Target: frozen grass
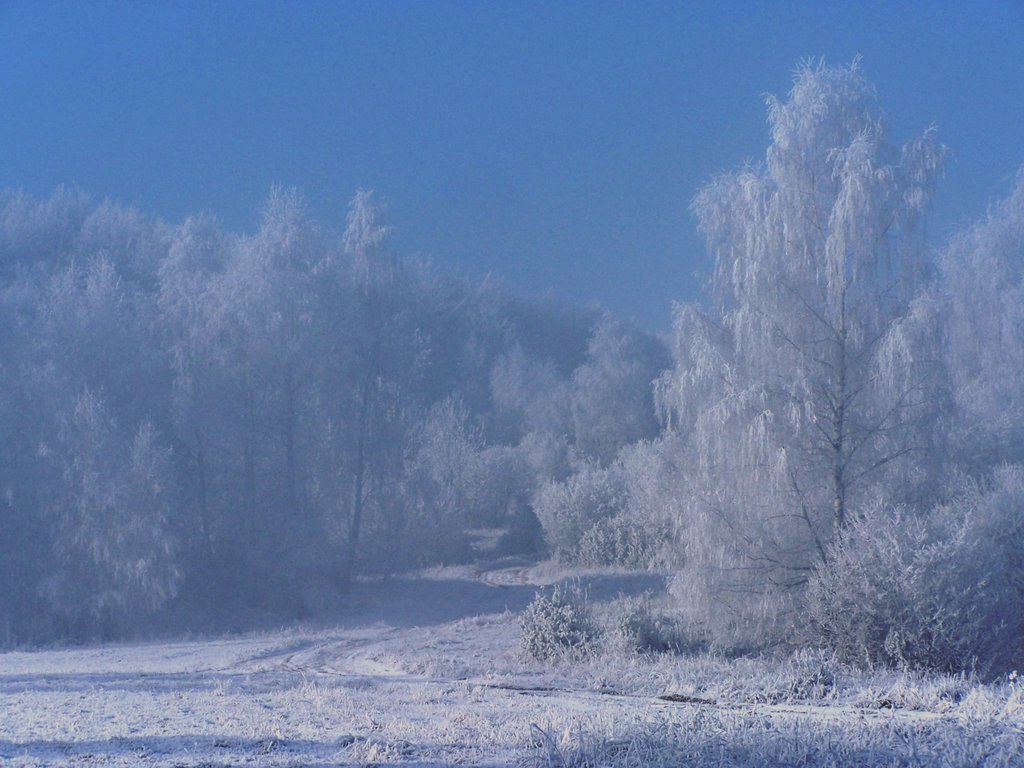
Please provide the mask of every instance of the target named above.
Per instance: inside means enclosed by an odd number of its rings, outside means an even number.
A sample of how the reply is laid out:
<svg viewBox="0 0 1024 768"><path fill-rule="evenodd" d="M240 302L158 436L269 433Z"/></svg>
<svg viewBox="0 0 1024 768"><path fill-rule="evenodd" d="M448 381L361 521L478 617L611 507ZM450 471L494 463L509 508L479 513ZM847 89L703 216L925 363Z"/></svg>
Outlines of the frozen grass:
<svg viewBox="0 0 1024 768"><path fill-rule="evenodd" d="M856 671L809 652L782 659L730 659L705 653L690 655L638 652L611 636L583 660L566 656L543 662L525 657L519 649L519 615L538 589L532 582L553 583L558 579L535 576L527 565L507 563L480 576L465 568L433 571L416 578L363 584L337 625L202 642L156 643L0 655L0 766L321 766L374 764L591 766L668 765L1019 765L1024 748L1024 688L1015 677L985 685L967 678ZM656 577L602 572L583 578L596 621L607 629L645 600L651 612L662 610Z"/></svg>
<svg viewBox="0 0 1024 768"><path fill-rule="evenodd" d="M556 768L592 766L709 766L747 768L754 766L861 766L962 766L966 768L1020 765L1024 740L1019 734L997 726L983 726L945 721L925 724L891 718L883 721L862 719L833 722L828 720L784 719L767 716L693 710L675 718L625 728L609 723L568 726L560 732L534 727L531 765Z"/></svg>

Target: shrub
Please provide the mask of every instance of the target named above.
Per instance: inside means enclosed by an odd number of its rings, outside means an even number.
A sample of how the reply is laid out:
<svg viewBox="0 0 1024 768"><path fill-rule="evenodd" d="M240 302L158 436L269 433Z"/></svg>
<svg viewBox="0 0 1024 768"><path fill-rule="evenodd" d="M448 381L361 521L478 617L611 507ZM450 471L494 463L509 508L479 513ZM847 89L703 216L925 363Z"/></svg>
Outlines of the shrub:
<svg viewBox="0 0 1024 768"><path fill-rule="evenodd" d="M649 594L633 598L622 598L613 605L609 620L609 633L618 646L630 652L641 653L678 653L696 651L702 648L702 644L687 636L680 621L655 610Z"/></svg>
<svg viewBox="0 0 1024 768"><path fill-rule="evenodd" d="M1019 467L999 470L988 490L969 483L955 500L921 517L877 505L853 520L830 548L828 560L812 573L807 596L812 639L834 651L844 661L909 669L949 671L1005 671L1021 661L1024 597L1021 582L1020 552L1024 546L1024 473Z"/></svg>
<svg viewBox="0 0 1024 768"><path fill-rule="evenodd" d="M590 651L598 635L583 593L578 585L557 585L549 595L538 593L521 615L520 622L522 632L520 645L523 653L535 659L544 660L566 655L576 657L584 655Z"/></svg>
<svg viewBox="0 0 1024 768"><path fill-rule="evenodd" d="M781 700L786 701L818 701L835 697L837 690L837 665L834 659L817 651L796 653L789 661L792 676L783 690Z"/></svg>
<svg viewBox="0 0 1024 768"><path fill-rule="evenodd" d="M568 563L578 563L582 537L596 524L619 513L625 507L625 483L621 473L614 468L603 469L593 464L585 464L578 472L560 483L549 483L540 489L534 499L534 510L543 527L546 538L560 561Z"/></svg>
<svg viewBox="0 0 1024 768"><path fill-rule="evenodd" d="M601 519L582 534L573 558L577 564L595 566L620 566L630 568L646 568L653 561L657 546L651 539L649 530L626 518L619 517Z"/></svg>

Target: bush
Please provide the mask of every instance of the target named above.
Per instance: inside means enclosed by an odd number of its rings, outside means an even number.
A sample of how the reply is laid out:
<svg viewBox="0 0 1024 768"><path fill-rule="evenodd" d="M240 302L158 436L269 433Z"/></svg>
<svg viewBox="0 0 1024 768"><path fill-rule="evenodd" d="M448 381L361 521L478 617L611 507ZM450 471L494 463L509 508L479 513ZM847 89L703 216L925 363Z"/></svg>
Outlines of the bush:
<svg viewBox="0 0 1024 768"><path fill-rule="evenodd" d="M525 655L540 660L545 660L562 656L578 657L589 653L599 634L591 617L585 596L577 584L569 586L557 585L549 596L539 592L521 615L520 622L522 632L520 646Z"/></svg>
<svg viewBox="0 0 1024 768"><path fill-rule="evenodd" d="M593 464L585 464L578 472L560 483L549 483L539 490L534 499L534 510L543 527L546 538L559 560L571 564L579 564L580 545L584 535L598 522L614 516L624 508L626 501L626 491L624 477L614 468L603 469Z"/></svg>
<svg viewBox="0 0 1024 768"><path fill-rule="evenodd" d="M1024 545L1024 472L1018 467L998 471L990 489L968 484L955 500L921 517L877 505L855 519L830 547L828 560L812 573L807 596L812 639L835 652L843 661L916 670L1000 672L1023 661L1024 607L1020 560Z"/></svg>
<svg viewBox="0 0 1024 768"><path fill-rule="evenodd" d="M577 564L592 566L618 566L641 569L648 567L653 560L656 552L656 544L652 541L649 530L630 520L620 517L601 519L582 534L573 558Z"/></svg>
<svg viewBox="0 0 1024 768"><path fill-rule="evenodd" d="M609 622L609 633L619 647L629 652L642 653L672 653L695 652L703 649L703 644L686 635L681 622L655 610L649 594L634 598L622 598L613 605Z"/></svg>
<svg viewBox="0 0 1024 768"><path fill-rule="evenodd" d="M576 472L563 481L547 483L534 494L533 508L543 528L546 539L557 559L566 564L588 566L619 566L627 568L642 569L669 564L674 516L673 489L679 473L665 454L665 444L641 443L624 449L610 466L602 467L593 462L583 461L576 468Z"/></svg>

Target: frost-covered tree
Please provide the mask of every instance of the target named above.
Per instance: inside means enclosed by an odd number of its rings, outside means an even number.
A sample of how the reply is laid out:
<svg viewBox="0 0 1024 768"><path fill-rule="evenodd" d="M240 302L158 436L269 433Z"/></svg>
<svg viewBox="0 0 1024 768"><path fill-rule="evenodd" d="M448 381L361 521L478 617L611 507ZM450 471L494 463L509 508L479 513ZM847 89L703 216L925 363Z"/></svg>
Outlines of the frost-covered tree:
<svg viewBox="0 0 1024 768"><path fill-rule="evenodd" d="M663 348L657 341L633 330L606 314L598 322L588 343L586 362L574 371L571 384L570 405L576 449L604 465L608 465L623 446L654 436L658 427L652 400L651 382L668 363Z"/></svg>
<svg viewBox="0 0 1024 768"><path fill-rule="evenodd" d="M382 221L383 207L374 198L373 190L359 189L350 203L346 219L346 227L342 237L342 246L345 253L350 259L354 282L368 293L372 281L382 270L384 266L380 259L380 252L391 231Z"/></svg>
<svg viewBox="0 0 1024 768"><path fill-rule="evenodd" d="M221 332L224 321L224 306L218 295L219 282L234 243L210 217L191 217L172 232L167 253L159 267L156 299L163 338L173 376L171 396L171 421L181 449L179 459L186 464L184 496L191 501L196 513L198 540L206 555L213 556L221 515L217 515L214 490L216 455L231 432L223 417L232 410L228 407L232 394L225 369L226 355Z"/></svg>
<svg viewBox="0 0 1024 768"><path fill-rule="evenodd" d="M33 337L38 365L46 368L46 387L58 401L70 399L84 386L102 394L105 400L124 412L129 421L140 421L145 418L158 419L166 402L167 373L155 334L155 308L137 285L125 279L112 261L101 253L83 261L72 261L66 267L55 270L37 307Z"/></svg>
<svg viewBox="0 0 1024 768"><path fill-rule="evenodd" d="M51 566L48 526L38 513L38 498L44 475L39 471L35 440L44 408L33 376L29 376L33 326L21 320L39 303L42 292L38 286L20 282L0 287L0 582L6 586L0 593L0 646L18 637L20 627L41 613L35 586Z"/></svg>
<svg viewBox="0 0 1024 768"><path fill-rule="evenodd" d="M423 339L416 328L411 311L416 286L411 273L385 250L389 229L383 222L383 208L368 191L360 191L351 201L342 238L343 270L337 278L352 287L345 295L350 302L336 318L335 327L344 329L332 351L333 367L329 374L343 389L334 406L338 428L334 441L341 491L335 512L341 512L343 549L339 580L342 587L347 589L366 543L367 528L372 528L379 545L378 554L388 551L388 545L403 527L400 484L415 402L416 380L422 365Z"/></svg>
<svg viewBox="0 0 1024 768"><path fill-rule="evenodd" d="M674 346L675 367L659 381L659 401L664 418L690 440L689 480L694 490L684 509L687 572L676 583L688 603L750 637L766 632L817 560L827 557L827 544L845 527L850 508L879 490L897 472L905 480L915 473L909 462L922 447L920 426L932 403L927 366L936 355L927 334L933 303L917 294L923 269L921 224L946 152L930 130L898 149L889 144L874 89L855 62L850 67L800 66L787 99L768 98L771 140L764 163L717 176L698 193L692 207L715 261L712 311L683 307L677 311Z"/></svg>
<svg viewBox="0 0 1024 768"><path fill-rule="evenodd" d="M464 404L456 398L449 397L431 407L414 432L406 462L404 481L407 527L399 536L413 556L420 561L443 561L467 556L468 544L465 539L465 532L472 522L482 496L481 472L484 468L480 455L483 445L479 428L471 423L469 414Z"/></svg>
<svg viewBox="0 0 1024 768"><path fill-rule="evenodd" d="M80 259L101 255L112 263L120 275L148 291L154 287L159 262L165 252L166 225L143 215L136 209L119 205L110 201L105 201L90 211L81 224L72 254Z"/></svg>
<svg viewBox="0 0 1024 768"><path fill-rule="evenodd" d="M960 467L978 476L1001 462L1024 462L1024 343L1024 169L1020 170L1013 193L993 209L986 219L957 236L941 257L942 291L948 302L948 342L946 349L956 406L950 449Z"/></svg>
<svg viewBox="0 0 1024 768"><path fill-rule="evenodd" d="M274 188L264 206L258 231L237 244L218 283L216 300L223 306L220 327L226 367L235 380L234 420L241 466L242 527L249 551L279 542L281 531L301 522L299 488L303 388L309 380L306 368L313 359L308 353L311 319L309 277L317 256L315 228L306 216L303 201L297 191Z"/></svg>
<svg viewBox="0 0 1024 768"><path fill-rule="evenodd" d="M23 192L0 192L0 276L9 279L14 277L18 269L34 264L46 263L57 266L74 255L83 222L89 216L90 206L87 196L80 192L66 187L59 187L47 201L38 200Z"/></svg>
<svg viewBox="0 0 1024 768"><path fill-rule="evenodd" d="M269 429L283 458L283 481L279 499L283 514L301 519L301 468L303 404L309 400L307 386L316 357L311 348L311 329L313 325L312 274L320 256L317 228L306 214L304 201L298 191L275 188L265 205L260 229L248 245L264 291L247 318L252 333L261 337L266 355L262 370L272 401L262 407L271 411Z"/></svg>
<svg viewBox="0 0 1024 768"><path fill-rule="evenodd" d="M152 425L144 421L134 433L125 433L100 398L87 388L57 415L58 430L52 441L41 444L40 455L54 468L46 492L46 511L55 533L54 542L61 569L46 580L42 590L57 611L81 623L96 620L107 623L132 614L151 612L175 595L181 574L176 559L176 544L170 531L172 490L169 451L162 446Z"/></svg>
<svg viewBox="0 0 1024 768"><path fill-rule="evenodd" d="M515 346L496 361L491 372L491 395L499 416L519 426L521 432L564 436L571 432L570 417L570 384L559 370L555 361L551 359L538 359L527 354L521 346Z"/></svg>

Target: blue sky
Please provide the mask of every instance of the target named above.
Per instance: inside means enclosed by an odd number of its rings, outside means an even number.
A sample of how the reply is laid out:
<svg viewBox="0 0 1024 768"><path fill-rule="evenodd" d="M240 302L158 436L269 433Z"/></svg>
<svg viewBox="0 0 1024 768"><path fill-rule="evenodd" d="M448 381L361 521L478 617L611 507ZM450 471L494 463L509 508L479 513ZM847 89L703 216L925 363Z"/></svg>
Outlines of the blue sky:
<svg viewBox="0 0 1024 768"><path fill-rule="evenodd" d="M1004 193L1024 158L1024 1L607 3L519 2L83 2L55 4L0 0L0 184L45 196L63 182L176 221L193 212L213 211L232 229L252 229L259 205L274 182L302 188L317 219L339 228L355 188L372 187L386 200L400 250L422 253L477 278L492 273L516 292L595 301L650 328L668 327L671 301L699 295L695 273L709 268L687 204L710 175L762 156L767 142L763 94L786 92L796 62L811 56L842 64L861 53L865 72L876 84L896 139L904 139L933 123L954 151L930 230L937 243Z"/></svg>

